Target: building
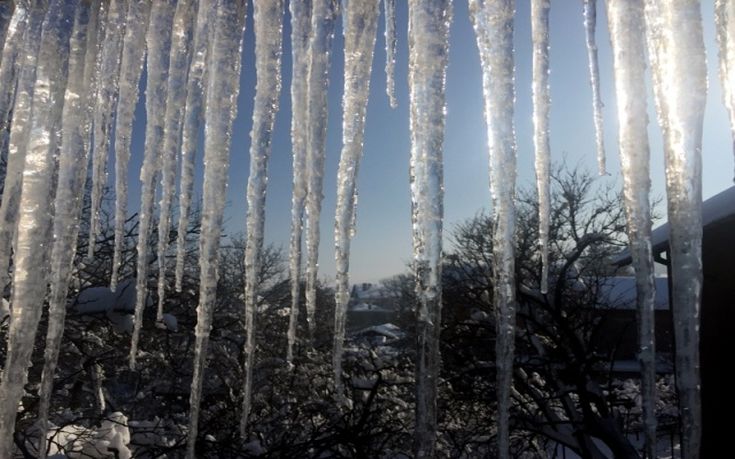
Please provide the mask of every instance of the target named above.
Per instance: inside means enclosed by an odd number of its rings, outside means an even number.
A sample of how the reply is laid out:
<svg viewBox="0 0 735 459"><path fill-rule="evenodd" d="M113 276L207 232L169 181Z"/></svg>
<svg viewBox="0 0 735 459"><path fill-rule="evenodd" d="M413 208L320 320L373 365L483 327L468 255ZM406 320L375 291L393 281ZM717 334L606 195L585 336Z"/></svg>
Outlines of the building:
<svg viewBox="0 0 735 459"><path fill-rule="evenodd" d="M727 420L734 406L727 376L729 353L735 350L735 315L733 311L735 292L735 282L732 264L735 259L735 244L732 239L735 234L735 187L731 187L703 202L702 209L703 238L702 249L703 279L700 318L700 364L702 383L702 425L703 439L701 457L720 457L722 453L732 449ZM671 280L669 245L670 225L666 223L652 231L652 248L655 261L666 266ZM621 266L631 262L629 253L623 253L615 262ZM673 321L678 320L674 314Z"/></svg>

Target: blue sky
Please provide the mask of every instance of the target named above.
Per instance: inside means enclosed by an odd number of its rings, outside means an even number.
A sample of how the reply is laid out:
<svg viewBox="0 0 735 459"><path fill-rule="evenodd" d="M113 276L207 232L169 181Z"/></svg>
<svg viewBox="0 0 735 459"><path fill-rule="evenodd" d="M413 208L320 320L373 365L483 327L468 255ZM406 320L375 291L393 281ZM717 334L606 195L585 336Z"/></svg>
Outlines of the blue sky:
<svg viewBox="0 0 735 459"><path fill-rule="evenodd" d="M398 47L396 73L398 109L390 109L385 91L383 18L379 24L368 108L363 162L360 169L357 232L352 244L351 277L354 282L374 281L402 271L411 257L410 197L408 181L409 147L407 64L407 9L405 0L397 0ZM445 150L445 231L489 205L486 132L482 113L481 69L465 0L454 1L454 19L451 30L450 57L447 79L447 109ZM581 6L581 0L552 1L551 18L551 145L553 157L596 170L592 109ZM703 195L705 199L732 185L733 164L730 131L717 74L717 51L714 36L712 2L702 2L709 73L709 89L705 119L703 154ZM266 241L286 247L290 230L291 180L290 116L290 75L291 71L289 15L286 11L284 30L283 86L280 108L276 121L267 198ZM249 137L255 81L252 16L250 10L244 44L240 95L232 145L226 228L229 235L245 231L246 200L245 195L249 163ZM320 277L331 283L334 275L333 233L337 167L341 145L341 103L343 79L341 21L337 21L329 93L329 121L323 207L321 222ZM518 150L518 187L529 187L534 183L531 111L531 44L528 0L518 0L515 31L517 105L515 115ZM597 39L598 43L609 175L598 180L621 183L616 139L617 126L612 77L612 63L603 2L599 2ZM649 103L653 194L665 197L662 143L653 108ZM142 97L136 112L130 182L137 184L142 157L145 112ZM139 208L139 189L131 187L130 212ZM196 186L200 190L202 170L199 164Z"/></svg>

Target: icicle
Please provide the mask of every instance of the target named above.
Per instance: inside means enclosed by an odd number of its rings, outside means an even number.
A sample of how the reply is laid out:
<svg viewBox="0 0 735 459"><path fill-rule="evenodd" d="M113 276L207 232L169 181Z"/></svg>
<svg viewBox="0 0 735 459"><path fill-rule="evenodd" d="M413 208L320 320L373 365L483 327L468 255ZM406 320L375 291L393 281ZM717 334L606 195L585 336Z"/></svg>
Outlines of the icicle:
<svg viewBox="0 0 735 459"><path fill-rule="evenodd" d="M110 284L110 289L114 292L117 286L120 266L122 262L122 254L125 237L125 225L127 217L128 185L128 162L129 164L134 112L138 101L139 92L138 87L141 76L145 53L145 40L151 9L151 3L147 0L132 0L129 4L122 52L119 82L119 99L117 110L115 133L115 218L113 259Z"/></svg>
<svg viewBox="0 0 735 459"><path fill-rule="evenodd" d="M335 391L338 398L343 398L342 371L342 360L346 313L350 295L349 282L349 267L350 245L355 223L356 189L356 179L363 147L364 130L369 90L370 77L377 30L377 19L379 11L379 0L357 2L349 1L343 14L345 22L344 35L345 76L343 95L343 145L340 159L337 183L337 205L335 221L335 256L337 273L333 361Z"/></svg>
<svg viewBox="0 0 735 459"><path fill-rule="evenodd" d="M264 229L267 176L267 165L271 150L272 134L276 113L278 109L281 84L282 26L283 6L282 0L254 0L255 51L257 80L253 116L253 125L251 133L250 162L250 171L247 190L247 237L245 255L245 327L246 331L245 356L245 373L243 389L243 409L240 426L241 438L246 438L248 420L251 400L252 376L255 348L255 316L257 305L258 273L260 272Z"/></svg>
<svg viewBox="0 0 735 459"><path fill-rule="evenodd" d="M10 115L15 95L16 78L18 67L22 63L22 59L18 60L18 52L23 42L23 38L28 19L29 11L28 1L18 1L3 35L2 51L0 65L0 88L4 88L0 93L0 158L7 160L7 152ZM1 170L0 175L0 184L5 181L5 170ZM0 186L0 196L2 196L2 187ZM12 5L9 1L3 5Z"/></svg>
<svg viewBox="0 0 735 459"><path fill-rule="evenodd" d="M181 172L179 206L180 204L178 227L175 278L175 287L177 292L181 292L183 280L186 254L186 233L189 223L190 210L192 198L194 174L194 158L197 147L200 127L202 120L202 112L206 96L206 67L205 62L209 45L210 25L214 23L214 14L216 10L213 0L199 0L198 13L193 41L192 59L188 76L185 112L183 122L181 148Z"/></svg>
<svg viewBox="0 0 735 459"><path fill-rule="evenodd" d="M8 107L13 115L10 133L2 201L0 205L0 289L4 288L10 280L8 269L10 264L11 248L15 237L18 219L18 209L21 192L23 172L30 133L31 110L36 76L36 68L42 29L47 3L41 0L37 0L30 6L27 23L22 38L21 47L18 52L17 84L14 105Z"/></svg>
<svg viewBox="0 0 735 459"><path fill-rule="evenodd" d="M385 71L386 75L386 90L391 108L397 108L397 102L395 92L395 76L396 44L396 29L395 6L395 0L384 0L385 26L385 35L386 57Z"/></svg>
<svg viewBox="0 0 735 459"><path fill-rule="evenodd" d="M47 286L48 262L51 250L53 179L57 148L55 133L59 130L66 82L71 30L74 16L75 0L54 0L49 6L47 15L43 23L43 31L36 47L38 51L35 85L32 102L33 111L30 120L30 131L19 206L10 327L8 334L8 351L0 386L0 457L7 458L13 457L13 437L17 408L24 391Z"/></svg>
<svg viewBox="0 0 735 459"><path fill-rule="evenodd" d="M14 10L15 6L14 2L4 2L0 4L0 50L2 50L4 46L6 36L10 25ZM0 65L2 61L2 55L0 52Z"/></svg>
<svg viewBox="0 0 735 459"><path fill-rule="evenodd" d="M535 163L539 210L539 242L541 255L542 269L540 288L541 294L546 294L548 290L549 254L549 235L551 206L550 199L550 154L549 131L549 109L550 105L549 82L549 14L550 4L549 0L533 0L531 4L531 21L533 48L533 81L532 85L534 113L533 112Z"/></svg>
<svg viewBox="0 0 735 459"><path fill-rule="evenodd" d="M237 112L237 102L241 64L241 49L246 10L244 0L219 0L208 65L207 94L226 95L228 97L212 97L207 103L205 115L205 126L203 204L200 243L200 281L199 304L197 311L196 339L190 402L190 414L186 458L194 459L198 427L198 415L212 314L216 293L218 255L226 194L232 126ZM207 1L201 1L199 11L199 20L207 13Z"/></svg>
<svg viewBox="0 0 735 459"><path fill-rule="evenodd" d="M600 93L599 70L596 40L595 38L596 28L596 0L584 0L584 21L590 78L590 84L592 88L593 98L593 112L599 175L607 175L606 164L606 156L604 147L602 110L603 106Z"/></svg>
<svg viewBox="0 0 735 459"><path fill-rule="evenodd" d="M307 186L306 177L306 135L307 105L307 84L309 59L308 50L310 38L312 0L305 0L301 2L289 2L291 18L292 75L291 84L292 117L291 122L291 140L293 152L293 183L289 269L291 289L291 304L289 325L287 335L287 361L289 365L293 363L293 348L295 343L300 300L301 264L301 253L304 206Z"/></svg>
<svg viewBox="0 0 735 459"><path fill-rule="evenodd" d="M733 142L733 151L735 154L735 2L728 0L716 0L715 5L716 33L717 42L719 47L719 75L723 92L723 97L725 105L729 113Z"/></svg>
<svg viewBox="0 0 735 459"><path fill-rule="evenodd" d="M80 1L70 42L69 73L73 77L68 80L62 113L61 130L63 134L59 159L58 182L54 203L53 240L50 275L49 316L38 414L40 430L38 451L41 459L46 458L46 447L49 405L53 387L53 382L63 335L69 281L71 275L83 198L78 191L83 189L87 170L90 132L89 99L92 72L88 72L85 67L88 54L90 65L94 66L97 44L97 29L99 22L100 0L92 2Z"/></svg>
<svg viewBox="0 0 735 459"><path fill-rule="evenodd" d="M513 119L514 109L514 85L513 26L514 0L491 1L487 0L470 0L470 9L483 71L483 88L490 160L490 183L493 206L493 220L494 304L496 315L497 343L496 341L498 458L507 459L510 453L509 424L510 393L512 382L515 330L515 267L514 258L516 147Z"/></svg>
<svg viewBox="0 0 735 459"><path fill-rule="evenodd" d="M107 162L113 116L118 99L118 81L120 72L121 56L126 25L126 2L122 0L110 0L107 15L102 55L98 63L98 73L97 80L98 88L96 106L94 118L94 145L92 163L92 180L90 222L88 248L88 257L92 258L94 254L96 238L99 228L99 214L103 190L107 180Z"/></svg>
<svg viewBox="0 0 735 459"><path fill-rule="evenodd" d="M139 232L137 246L136 295L135 315L129 359L131 369L135 369L140 331L142 327L143 311L146 305L149 264L149 240L153 214L156 180L160 166L160 152L163 146L163 136L171 42L171 30L175 6L172 0L160 0L153 3L146 39L147 49L147 59L146 112L147 120L145 136L144 161L140 172L141 188L141 202L139 216Z"/></svg>
<svg viewBox="0 0 735 459"><path fill-rule="evenodd" d="M644 431L646 439L646 457L656 458L656 386L654 320L654 307L655 291L653 258L651 248L651 214L649 196L651 183L650 179L647 104L647 95L645 83L645 56L644 13L642 0L607 0L607 14L613 53L616 96L618 110L619 138L630 251L636 276L641 372Z"/></svg>
<svg viewBox="0 0 735 459"><path fill-rule="evenodd" d="M159 268L158 285L158 303L156 320L160 322L163 317L163 308L165 299L166 275L165 255L168 248L172 201L175 189L176 167L176 159L180 146L182 120L185 110L187 94L187 80L191 58L192 28L196 6L195 0L179 0L174 18L173 27L164 133L162 172L162 193L159 207L160 213L158 228L158 235L157 256ZM186 225L179 228L181 232L185 232Z"/></svg>
<svg viewBox="0 0 735 459"><path fill-rule="evenodd" d="M437 428L437 382L439 375L439 334L441 318L441 279L443 204L443 151L445 112L445 83L449 44L448 39L451 20L451 0L409 0L409 78L411 145L410 178L411 182L414 264L416 280L418 353L416 367L416 429L414 443L416 457L434 457Z"/></svg>
<svg viewBox="0 0 735 459"><path fill-rule="evenodd" d="M699 331L702 276L701 244L702 238L701 195L701 151L703 116L707 90L705 54L703 40L700 6L699 1L683 0L664 1L652 0L645 3L646 31L654 85L654 93L659 121L663 131L666 164L668 215L671 228L670 236L672 303L676 349L676 380L679 400L683 438L683 457L694 459L700 458L701 430L700 378L699 365Z"/></svg>
<svg viewBox="0 0 735 459"><path fill-rule="evenodd" d="M320 221L325 153L326 146L328 77L331 53L331 47L339 5L338 0L313 0L312 31L308 53L309 65L307 85L308 89L307 111L306 160L307 182L306 211L306 300L307 320L310 334L313 334L315 323L317 277L318 273L318 255L320 232Z"/></svg>

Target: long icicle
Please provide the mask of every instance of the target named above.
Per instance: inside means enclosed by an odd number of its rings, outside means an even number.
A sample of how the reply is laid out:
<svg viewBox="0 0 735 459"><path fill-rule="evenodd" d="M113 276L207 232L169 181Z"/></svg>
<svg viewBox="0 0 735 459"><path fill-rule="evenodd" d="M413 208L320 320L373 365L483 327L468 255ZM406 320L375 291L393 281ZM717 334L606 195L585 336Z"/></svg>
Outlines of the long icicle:
<svg viewBox="0 0 735 459"><path fill-rule="evenodd" d="M0 93L0 158L7 161L8 136L11 117L11 110L14 102L17 71L19 62L18 53L23 43L23 37L29 14L29 5L28 0L17 1L5 33L1 54L0 69L0 88L4 88ZM5 181L5 170L1 170L0 175L0 184ZM2 189L0 185L0 197L2 196Z"/></svg>
<svg viewBox="0 0 735 459"><path fill-rule="evenodd" d="M337 182L337 203L334 234L335 238L336 281L333 356L334 386L338 399L343 399L342 368L342 358L345 332L346 312L350 294L349 277L350 242L355 229L355 214L357 186L356 180L363 149L364 132L372 64L376 38L379 9L379 0L368 0L359 2L349 1L343 14L345 27L343 32L344 36L345 76L343 94L343 144L340 158Z"/></svg>
<svg viewBox="0 0 735 459"><path fill-rule="evenodd" d="M110 289L114 292L117 288L119 273L122 261L123 246L125 241L125 225L127 218L128 184L128 165L130 158L130 154L134 112L139 98L139 86L145 55L145 39L150 16L151 4L148 0L131 0L128 8L125 33L123 43L119 81L119 99L117 110L115 133L115 213L114 246L110 285Z"/></svg>
<svg viewBox="0 0 735 459"><path fill-rule="evenodd" d="M31 110L36 76L36 68L41 37L42 27L48 2L41 0L34 0L31 4L27 22L22 39L21 48L18 52L17 84L14 105L12 105L12 121L9 139L6 170L2 199L0 206L0 289L4 288L11 279L8 271L13 243L16 233L18 218L18 209L21 193L23 172L30 133Z"/></svg>
<svg viewBox="0 0 735 459"><path fill-rule="evenodd" d="M624 186L624 195L630 251L636 278L636 293L638 317L639 355L641 366L641 388L646 457L656 458L656 388L654 310L655 289L653 256L651 248L650 169L650 159L648 135L647 94L645 83L645 32L643 0L607 0L607 13L613 56L616 99L618 110L619 140Z"/></svg>
<svg viewBox="0 0 735 459"><path fill-rule="evenodd" d="M413 232L413 267L416 278L417 314L416 419L414 450L416 458L430 458L435 456L437 428L437 385L440 363L439 344L442 298L441 279L442 257L443 203L443 150L445 119L445 85L451 17L451 0L410 0L408 4L409 12L408 40L409 44L409 77L411 148L410 170Z"/></svg>
<svg viewBox="0 0 735 459"><path fill-rule="evenodd" d="M514 87L513 26L514 0L470 0L471 16L477 39L483 72L483 84L490 164L490 184L493 207L493 244L494 298L497 338L496 342L498 457L504 459L510 458L510 440L509 415L515 341L515 257L514 252L515 212L516 146L513 118L514 112Z"/></svg>
<svg viewBox="0 0 735 459"><path fill-rule="evenodd" d="M149 241L153 218L156 181L160 166L160 154L163 143L163 135L171 41L171 30L175 6L172 0L157 0L152 6L146 39L147 47L147 67L146 106L147 120L145 138L144 159L140 174L141 186L141 203L139 216L139 231L137 245L136 294L135 314L129 359L131 369L135 369L140 333L142 327L143 313L148 295L147 289L149 268Z"/></svg>
<svg viewBox="0 0 735 459"><path fill-rule="evenodd" d="M315 324L316 296L318 269L318 255L320 235L320 221L326 141L327 117L327 93L332 41L337 16L339 12L339 0L314 0L311 22L312 34L308 52L309 58L307 116L307 138L306 159L307 181L306 208L306 299L307 320L310 334L313 336Z"/></svg>
<svg viewBox="0 0 735 459"><path fill-rule="evenodd" d="M701 192L703 116L707 91L705 54L699 0L652 0L645 3L646 32L654 86L654 92L659 123L663 130L670 237L672 304L676 351L676 382L679 400L682 430L682 456L691 459L700 458L701 433L701 399L699 353L699 334L702 276L701 244L702 240Z"/></svg>
<svg viewBox="0 0 735 459"><path fill-rule="evenodd" d="M209 336L217 285L217 268L227 184L232 127L237 112L243 31L246 11L244 0L218 0L219 4L208 63L207 94L227 95L227 97L214 97L208 100L205 115L204 177L201 234L199 246L201 280L197 312L196 339L190 402L190 413L186 459L194 459L198 427L198 418ZM201 17L203 2L198 9Z"/></svg>
<svg viewBox="0 0 735 459"><path fill-rule="evenodd" d="M735 155L735 3L731 0L716 0L715 5L716 37L719 49L719 76L723 92L723 99L729 114L733 143L733 152Z"/></svg>
<svg viewBox="0 0 735 459"><path fill-rule="evenodd" d="M395 72L396 50L396 35L395 0L384 0L385 30L385 43L386 61L385 65L386 81L386 90L391 108L397 108L397 101L395 91Z"/></svg>
<svg viewBox="0 0 735 459"><path fill-rule="evenodd" d="M197 4L195 0L179 0L173 22L172 42L169 69L169 74L162 160L162 192L159 206L160 212L158 227L157 257L159 270L158 279L158 303L156 320L160 322L163 317L163 312L166 290L166 262L165 257L169 242L172 204L175 187L177 154L181 145L182 127L182 122L185 112L187 93L187 82L192 51L192 27ZM179 230L185 233L186 224Z"/></svg>
<svg viewBox="0 0 735 459"><path fill-rule="evenodd" d="M211 25L214 23L214 15L216 11L215 0L198 0L197 17L193 41L192 59L188 76L187 85L186 106L183 122L181 146L181 168L177 246L175 274L175 288L177 292L182 292L186 254L186 232L189 222L194 180L194 159L199 138L199 131L203 117L203 110L206 97L206 78L207 72L205 62L207 58Z"/></svg>
<svg viewBox="0 0 735 459"><path fill-rule="evenodd" d="M48 264L51 250L53 209L51 205L54 193L52 186L57 152L56 133L59 129L66 83L70 40L77 0L53 0L49 6L38 48L38 60L30 121L30 137L27 146L26 164L23 173L23 188L20 196L10 326L8 333L8 351L0 386L0 458L13 458L13 435L17 410L28 378L28 373L47 286Z"/></svg>
<svg viewBox="0 0 735 459"><path fill-rule="evenodd" d="M125 0L110 0L108 8L102 54L99 63L99 68L96 109L94 117L94 147L92 157L92 182L89 239L87 257L92 258L94 254L97 233L99 232L99 214L104 187L107 181L107 165L112 122L118 99L118 85L122 51L126 25L127 10Z"/></svg>
<svg viewBox="0 0 735 459"><path fill-rule="evenodd" d="M265 213L265 203L268 175L267 166L271 151L273 126L278 109L281 86L282 28L283 5L282 0L254 0L255 58L257 80L253 116L253 126L251 131L250 168L247 190L247 236L245 252L245 324L246 340L244 348L245 356L245 375L243 385L243 405L240 426L241 438L246 439L249 412L251 407L252 376L255 348L255 320L264 233Z"/></svg>
<svg viewBox="0 0 735 459"><path fill-rule="evenodd" d="M598 56L595 34L596 32L596 4L597 0L584 0L583 12L589 71L590 75L590 84L592 89L593 111L598 169L600 175L607 175L606 160L606 155L604 145L604 141L603 118L602 113L603 105L600 93L600 86Z"/></svg>
<svg viewBox="0 0 735 459"><path fill-rule="evenodd" d="M49 318L39 399L38 424L40 429L38 453L40 459L45 459L47 452L48 416L55 372L63 336L68 288L72 271L83 198L78 191L84 188L88 160L90 129L89 106L92 72L86 69L87 59L93 69L97 47L97 30L99 23L100 1L80 1L70 41L69 74L77 77L69 79L64 98L61 122L62 141L59 157L58 183L54 202L53 241L50 266Z"/></svg>
<svg viewBox="0 0 735 459"><path fill-rule="evenodd" d="M291 230L289 250L289 266L291 301L289 324L287 335L287 362L290 366L293 361L293 350L296 340L301 288L301 254L304 207L307 187L306 176L306 130L307 108L308 49L310 38L312 0L306 0L299 2L289 2L291 21L292 74L291 87L292 116L291 121L291 139L293 155L293 184L291 218Z"/></svg>
<svg viewBox="0 0 735 459"><path fill-rule="evenodd" d="M549 20L550 0L533 0L531 4L531 22L533 49L532 60L532 71L533 115L535 163L539 213L539 226L538 230L542 269L541 273L540 290L543 295L548 292L549 255L549 238L551 203L550 192L550 158L549 121L550 98L549 87Z"/></svg>

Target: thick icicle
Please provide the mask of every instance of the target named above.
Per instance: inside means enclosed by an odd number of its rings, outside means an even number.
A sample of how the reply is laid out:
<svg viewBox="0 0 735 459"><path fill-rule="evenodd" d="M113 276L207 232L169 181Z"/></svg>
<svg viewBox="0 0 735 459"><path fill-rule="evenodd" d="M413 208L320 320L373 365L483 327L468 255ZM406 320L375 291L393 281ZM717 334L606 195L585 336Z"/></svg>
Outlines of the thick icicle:
<svg viewBox="0 0 735 459"><path fill-rule="evenodd" d="M449 44L448 39L451 20L451 0L410 0L408 36L409 46L409 79L411 146L410 172L412 207L414 266L416 279L418 348L416 367L416 429L414 441L414 449L416 458L434 458L437 429L437 385L440 363L439 342L442 297L441 286L443 209L443 149L445 118L445 83Z"/></svg>
<svg viewBox="0 0 735 459"><path fill-rule="evenodd" d="M181 146L181 173L180 184L178 233L177 238L177 250L175 276L175 286L177 293L182 290L186 253L186 229L188 228L193 189L194 173L194 158L198 143L200 126L202 122L204 105L206 97L206 81L207 69L205 65L208 53L210 30L216 11L215 0L198 0L198 10L193 42L192 58L187 81L186 106L183 122Z"/></svg>
<svg viewBox="0 0 735 459"><path fill-rule="evenodd" d="M395 71L396 49L396 29L395 6L395 0L384 0L385 30L386 62L385 66L386 80L386 90L391 108L397 108L397 103L395 92Z"/></svg>
<svg viewBox="0 0 735 459"><path fill-rule="evenodd" d="M510 394L512 383L515 330L515 260L514 255L515 209L516 149L513 118L514 112L514 78L513 31L514 0L470 0L471 16L476 35L483 73L483 84L490 164L490 184L493 207L493 256L494 278L494 303L496 318L496 340L498 458L507 459L510 453L509 423Z"/></svg>
<svg viewBox="0 0 735 459"><path fill-rule="evenodd" d="M646 31L654 85L654 93L659 121L663 131L666 172L672 282L672 305L676 350L676 381L679 399L682 430L683 457L695 459L700 458L701 432L700 374L699 363L699 332L702 277L701 243L702 239L701 194L701 157L703 118L707 89L705 56L699 0L652 0L645 3Z"/></svg>
<svg viewBox="0 0 735 459"><path fill-rule="evenodd" d="M290 365L293 361L293 348L296 341L296 330L298 323L301 292L301 237L303 233L304 201L306 197L306 107L307 87L306 83L309 67L308 51L311 26L311 0L301 2L288 2L291 15L291 55L293 66L291 81L291 147L293 151L293 192L291 200L291 237L289 245L289 275L291 283L291 312L288 323L288 348L286 352L286 360Z"/></svg>
<svg viewBox="0 0 735 459"><path fill-rule="evenodd" d="M607 0L607 16L613 53L616 99L618 110L619 140L630 251L635 269L637 298L642 390L642 404L647 457L656 458L656 418L655 409L656 387L654 325L654 305L655 291L653 258L651 248L651 213L649 197L651 182L650 178L647 103L647 95L645 83L645 41L643 0Z"/></svg>
<svg viewBox="0 0 735 459"><path fill-rule="evenodd" d="M3 36L2 51L0 65L0 88L4 88L0 93L0 158L7 160L8 128L10 121L10 115L15 95L16 78L18 67L21 62L17 59L19 50L22 45L24 33L27 24L29 12L28 0L18 1L16 5ZM5 179L5 169L0 171L0 185ZM2 186L0 186L0 196L2 196ZM11 4L7 1L5 5Z"/></svg>
<svg viewBox="0 0 735 459"><path fill-rule="evenodd" d="M716 0L715 5L716 33L717 42L719 47L719 75L723 92L723 96L724 102L729 114L733 141L733 151L735 154L735 3L731 0Z"/></svg>
<svg viewBox="0 0 735 459"><path fill-rule="evenodd" d="M76 0L53 0L49 6L38 48L38 61L30 124L30 131L19 206L10 328L8 332L8 351L0 386L0 457L7 458L13 457L13 435L18 404L24 392L38 325L41 315L47 285L48 263L52 238L52 202L54 191L52 187L57 148L55 134L59 129L66 83L70 41Z"/></svg>
<svg viewBox="0 0 735 459"><path fill-rule="evenodd" d="M92 73L85 68L88 54L90 66L94 68L97 46L96 41L100 7L100 0L94 2L80 1L70 42L69 74L75 76L68 80L64 101L61 124L62 142L59 157L58 184L54 202L53 241L50 274L49 317L39 403L39 457L46 458L49 406L64 327L67 294L76 245L83 197L78 191L83 189L87 170L90 132L89 103L90 85Z"/></svg>
<svg viewBox="0 0 735 459"><path fill-rule="evenodd" d="M173 22L172 42L169 69L169 74L162 160L162 193L159 207L160 211L158 230L157 259L159 267L157 321L161 321L163 316L163 308L165 300L166 274L165 254L168 248L172 201L175 189L176 167L176 160L180 145L182 122L186 105L187 91L187 80L191 58L192 38L192 27L196 10L196 0L179 0ZM185 233L186 224L179 229Z"/></svg>
<svg viewBox="0 0 735 459"><path fill-rule="evenodd" d="M218 256L226 195L232 127L237 111L243 30L245 22L245 0L218 0L219 5L214 26L208 66L207 93L219 95L208 100L205 113L204 175L201 232L199 247L200 280L199 303L197 310L196 340L190 401L190 413L186 458L194 459L198 427L199 408L214 302L216 297ZM199 19L209 11L203 7L207 2L200 2Z"/></svg>
<svg viewBox="0 0 735 459"><path fill-rule="evenodd" d="M278 108L281 84L282 28L283 4L281 0L254 0L255 63L257 80L253 116L253 126L251 131L250 168L247 190L247 236L245 252L245 324L246 340L244 349L245 355L245 373L243 387L243 404L240 428L241 438L246 438L248 419L251 406L252 374L255 349L255 317L257 306L257 293L264 233L267 168L271 150L273 125Z"/></svg>
<svg viewBox="0 0 735 459"><path fill-rule="evenodd" d="M349 1L343 14L345 26L343 32L344 36L345 76L343 94L343 144L339 166L337 184L337 204L335 222L335 246L336 274L335 313L333 363L335 391L338 398L343 398L342 371L342 360L346 313L350 295L349 274L350 243L354 229L357 186L356 180L363 148L364 129L369 91L370 76L376 37L379 8L379 0Z"/></svg>
<svg viewBox="0 0 735 459"><path fill-rule="evenodd" d="M290 365L293 360L293 349L296 339L300 301L301 273L301 254L304 206L307 186L306 177L306 131L307 109L308 48L310 39L312 0L305 0L301 2L289 2L291 21L292 74L291 87L292 116L291 121L291 139L293 154L293 181L289 267L291 294L291 304L289 325L287 335L287 361Z"/></svg>
<svg viewBox="0 0 735 459"><path fill-rule="evenodd" d="M531 23L533 47L532 67L533 79L532 87L533 97L533 114L535 162L539 212L539 242L542 266L540 289L541 293L547 293L548 288L549 256L549 236L551 204L550 199L550 161L549 116L550 101L549 84L549 18L550 0L533 0L531 4Z"/></svg>
<svg viewBox="0 0 735 459"><path fill-rule="evenodd" d="M306 302L307 318L310 334L313 334L315 323L317 277L318 273L318 255L320 232L320 221L326 141L327 117L327 93L332 41L334 34L335 23L339 10L339 0L314 0L311 21L312 32L308 52L309 66L307 84L308 89L307 104L306 167L307 174L306 217Z"/></svg>
<svg viewBox="0 0 735 459"><path fill-rule="evenodd" d="M140 173L141 187L141 202L139 216L139 232L137 244L136 301L134 322L129 359L131 369L135 369L140 332L142 327L143 311L146 305L149 267L149 241L153 218L156 181L160 166L160 153L163 146L168 76L171 44L171 30L175 6L173 0L158 0L152 5L146 38L147 54L147 63L146 110L147 120L145 136L144 159Z"/></svg>
<svg viewBox="0 0 735 459"><path fill-rule="evenodd" d="M9 139L6 170L2 199L0 206L0 289L4 288L11 279L7 269L10 265L11 249L16 232L18 217L18 209L21 193L23 172L30 133L31 112L36 78L36 68L44 18L48 2L43 0L34 0L30 6L27 23L21 41L21 47L18 51L17 60L18 61L16 91L14 105L8 107L12 112L12 121Z"/></svg>
<svg viewBox="0 0 735 459"><path fill-rule="evenodd" d="M88 248L88 257L93 257L96 237L99 230L99 214L103 190L107 180L106 172L112 122L118 99L118 88L123 40L125 34L127 11L126 2L122 0L110 0L108 8L102 54L98 63L98 82L96 107L94 118L94 146L92 158L92 180L90 222Z"/></svg>
<svg viewBox="0 0 735 459"><path fill-rule="evenodd" d="M151 3L147 0L131 0L128 8L125 33L124 37L119 78L119 99L117 110L115 134L115 207L114 249L110 285L110 289L114 292L117 286L125 235L125 224L127 217L128 183L128 162L129 164L134 112L137 105L139 93L138 87L141 76L145 53L145 40L151 9Z"/></svg>
<svg viewBox="0 0 735 459"><path fill-rule="evenodd" d="M584 0L584 6L583 10L589 70L590 74L590 84L592 89L593 101L593 113L597 156L599 175L607 175L606 164L606 156L604 146L604 137L602 110L603 106L600 93L598 54L595 35L596 31L596 0Z"/></svg>

